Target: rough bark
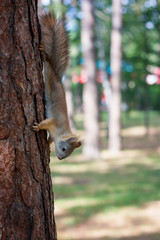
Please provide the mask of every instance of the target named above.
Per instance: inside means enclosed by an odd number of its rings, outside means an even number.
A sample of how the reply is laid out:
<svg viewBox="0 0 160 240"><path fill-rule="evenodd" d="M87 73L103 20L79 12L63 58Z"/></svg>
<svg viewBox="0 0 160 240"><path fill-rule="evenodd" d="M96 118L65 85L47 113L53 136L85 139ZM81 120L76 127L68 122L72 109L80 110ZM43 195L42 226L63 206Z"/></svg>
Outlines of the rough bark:
<svg viewBox="0 0 160 240"><path fill-rule="evenodd" d="M84 145L83 152L86 158L98 158L100 154L99 149L99 122L98 99L98 90L96 78L97 77L96 68L95 50L94 37L94 15L93 0L83 0L81 1L82 7L82 9L84 16L82 20L82 30L81 34L82 40L82 47L83 55L85 63L85 68L87 75L87 81L84 85L83 98L84 109L85 121L84 119L85 125L85 132L86 132Z"/></svg>
<svg viewBox="0 0 160 240"><path fill-rule="evenodd" d="M21 239L26 240L48 239L53 240L57 239L53 212L53 196L49 165L49 151L46 139L46 132L41 132L37 134L33 132L32 125L34 120L40 121L44 119L44 100L43 96L42 65L40 58L39 48L39 27L37 15L37 0L19 1L6 0L0 2L0 23L1 27L0 32L0 239L19 240Z"/></svg>
<svg viewBox="0 0 160 240"><path fill-rule="evenodd" d="M121 4L121 0L114 0L112 1L113 7L112 20L112 24L111 45L111 69L112 73L111 78L112 96L109 115L109 150L112 152L117 152L120 150L121 146L121 142L120 131L121 127L120 124L121 102L121 31L122 23Z"/></svg>

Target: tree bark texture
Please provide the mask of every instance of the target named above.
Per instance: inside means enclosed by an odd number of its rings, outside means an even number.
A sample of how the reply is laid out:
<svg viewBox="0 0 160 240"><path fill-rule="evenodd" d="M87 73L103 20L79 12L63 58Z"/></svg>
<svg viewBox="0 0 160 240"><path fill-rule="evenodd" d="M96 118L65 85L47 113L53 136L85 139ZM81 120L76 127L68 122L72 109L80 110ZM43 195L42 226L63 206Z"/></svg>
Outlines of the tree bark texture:
<svg viewBox="0 0 160 240"><path fill-rule="evenodd" d="M99 121L98 98L98 88L96 78L97 80L96 63L95 52L94 29L94 13L93 0L83 0L81 1L82 7L82 9L84 16L82 20L82 30L81 34L82 42L82 48L85 65L85 69L87 74L87 79L88 79L84 86L83 97L84 110L85 120L84 118L85 126L85 132L86 130L85 141L83 151L86 158L98 158L100 154L99 147Z"/></svg>
<svg viewBox="0 0 160 240"><path fill-rule="evenodd" d="M39 33L39 26L37 14L37 0L20 1L6 0L0 2L0 97L0 240L28 240L32 239L53 240L57 239L54 219L53 196L49 165L49 152L46 135L44 131L37 134L32 130L33 121L35 120L39 122L43 120L45 116L43 91L42 70L42 63L40 57L39 46L40 42Z"/></svg>
<svg viewBox="0 0 160 240"><path fill-rule="evenodd" d="M121 127L120 124L121 102L121 33L122 23L121 4L121 0L113 0L112 3L113 4L112 23L111 45L111 79L112 95L110 108L109 117L109 150L112 152L117 152L120 150L121 146L121 142L120 131Z"/></svg>

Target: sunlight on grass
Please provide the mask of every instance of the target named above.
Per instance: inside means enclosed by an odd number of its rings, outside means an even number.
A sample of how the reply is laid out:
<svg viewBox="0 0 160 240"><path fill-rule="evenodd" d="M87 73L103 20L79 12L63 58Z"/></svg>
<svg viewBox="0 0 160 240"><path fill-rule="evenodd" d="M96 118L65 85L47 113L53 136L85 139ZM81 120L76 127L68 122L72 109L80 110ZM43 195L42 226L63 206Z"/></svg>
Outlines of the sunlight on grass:
<svg viewBox="0 0 160 240"><path fill-rule="evenodd" d="M91 162L79 161L77 162L75 156L66 161L51 160L51 164L52 176L55 176L55 183L53 178L55 201L55 207L57 219L57 226L63 226L63 228L76 228L80 225L85 225L94 220L98 215L101 222L104 215L107 220L108 218L108 214L115 214L121 215L126 207L138 209L147 203L153 201L158 201L160 198L160 194L159 190L160 186L160 167L159 156L157 153L153 153L140 151L127 151L121 153L119 158L104 159L100 161ZM60 239L77 239L79 238L64 237L62 234ZM61 228L58 227L59 234L61 234ZM56 178L61 179L62 180L56 182ZM145 227L141 226L140 231ZM103 231L105 228L103 225Z"/></svg>
<svg viewBox="0 0 160 240"><path fill-rule="evenodd" d="M160 215L160 155L160 149L159 145L160 139L160 127L151 127L149 133L146 137L145 127L141 126L135 127L133 126L122 130L124 150L117 155L112 155L105 148L101 153L101 159L94 161L85 161L80 151L76 152L68 158L62 161L57 160L52 152L51 164L50 162L53 183L53 187L55 199L55 211L58 235L60 240L152 240L160 240L160 223L158 219ZM139 118L143 118L143 114L138 115L135 113L130 117ZM105 138L104 129L100 137L107 142Z"/></svg>

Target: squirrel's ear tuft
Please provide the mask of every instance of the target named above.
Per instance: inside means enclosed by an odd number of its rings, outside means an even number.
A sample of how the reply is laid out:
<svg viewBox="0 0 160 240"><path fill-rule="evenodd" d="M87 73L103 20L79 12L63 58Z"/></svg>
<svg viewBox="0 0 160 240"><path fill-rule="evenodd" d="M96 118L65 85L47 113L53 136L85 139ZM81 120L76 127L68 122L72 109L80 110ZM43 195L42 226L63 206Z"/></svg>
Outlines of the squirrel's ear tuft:
<svg viewBox="0 0 160 240"><path fill-rule="evenodd" d="M76 148L80 147L82 145L81 141L77 141L75 145Z"/></svg>

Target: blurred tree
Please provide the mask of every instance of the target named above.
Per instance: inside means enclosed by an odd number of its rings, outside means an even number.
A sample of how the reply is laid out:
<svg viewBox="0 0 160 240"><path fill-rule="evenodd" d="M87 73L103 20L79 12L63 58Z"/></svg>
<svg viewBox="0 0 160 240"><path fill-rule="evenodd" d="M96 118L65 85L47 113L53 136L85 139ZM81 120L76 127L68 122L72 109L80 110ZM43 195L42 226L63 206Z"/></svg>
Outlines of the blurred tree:
<svg viewBox="0 0 160 240"><path fill-rule="evenodd" d="M72 94L71 79L71 75L70 77L66 76L68 77L65 77L64 86L65 84L65 90L66 98L67 106L69 121L70 126L73 131L75 130L75 125L73 117L74 113L73 95ZM65 17L65 13L64 2L63 0L60 0L61 6L61 12L63 17Z"/></svg>
<svg viewBox="0 0 160 240"><path fill-rule="evenodd" d="M83 103L82 95L82 91L83 85L79 82L75 85L77 85L76 90L76 97L75 95L76 99L76 113L81 114L83 113L83 105L82 101Z"/></svg>
<svg viewBox="0 0 160 240"><path fill-rule="evenodd" d="M83 149L84 156L87 158L98 158L100 154L99 143L99 122L98 97L97 76L96 67L95 48L94 25L94 9L92 0L81 0L81 6L83 14L81 33L82 49L84 60L84 66L86 71L87 77L87 81L84 85L83 96L83 101L85 118L84 121L86 134L85 135L85 141Z"/></svg>
<svg viewBox="0 0 160 240"><path fill-rule="evenodd" d="M46 134L44 131L37 134L32 130L32 125L34 120L41 121L45 118L43 90L42 69L39 48L40 32L37 13L37 1L1 1L0 6L0 23L1 27L0 34L0 124L0 182L1 189L0 194L0 240L10 239L37 240L35 239L52 240L57 239L54 218L53 196L51 179L49 165L49 151Z"/></svg>
<svg viewBox="0 0 160 240"><path fill-rule="evenodd" d="M75 130L75 125L73 117L74 111L73 99L71 87L71 79L70 79L67 77L66 76L64 84L65 86L66 99L67 105L68 115L70 126L73 131Z"/></svg>
<svg viewBox="0 0 160 240"><path fill-rule="evenodd" d="M112 24L111 45L111 77L112 97L109 115L109 150L113 152L117 152L120 150L121 146L121 141L120 132L121 126L120 122L121 104L121 33L122 23L121 4L121 0L113 0L112 3L113 3Z"/></svg>

